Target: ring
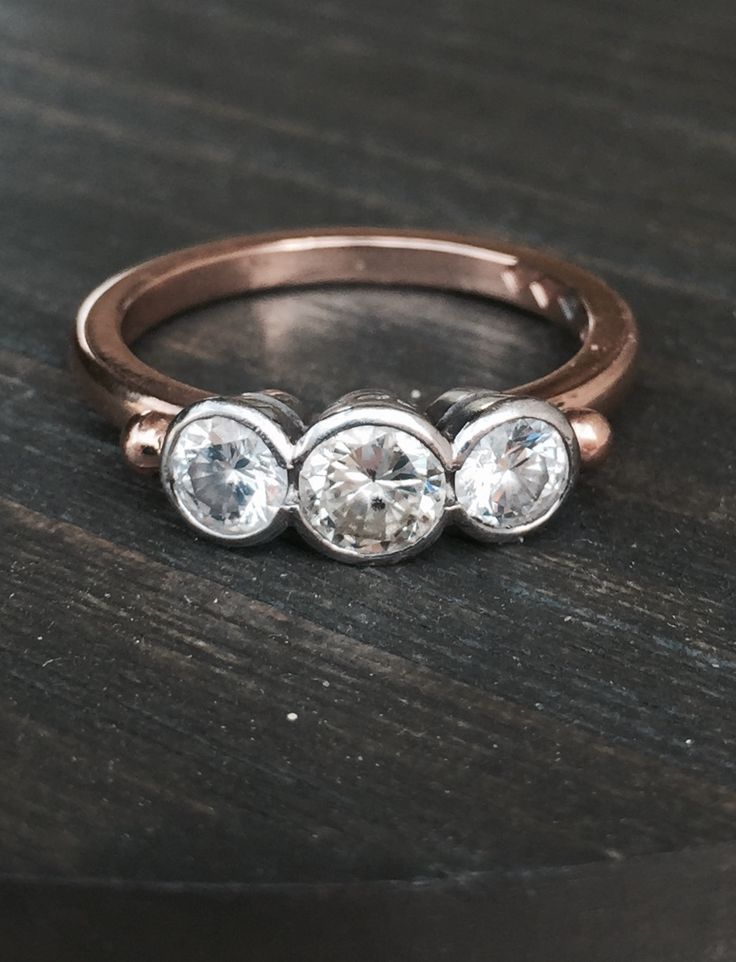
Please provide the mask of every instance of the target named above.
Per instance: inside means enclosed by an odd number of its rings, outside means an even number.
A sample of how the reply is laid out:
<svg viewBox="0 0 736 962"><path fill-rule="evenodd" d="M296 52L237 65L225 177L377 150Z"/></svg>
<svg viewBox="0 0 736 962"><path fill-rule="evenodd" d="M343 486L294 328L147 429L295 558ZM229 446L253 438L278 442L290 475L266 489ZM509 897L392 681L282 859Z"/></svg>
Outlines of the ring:
<svg viewBox="0 0 736 962"><path fill-rule="evenodd" d="M626 303L599 279L577 267L541 252L483 239L440 233L338 228L242 237L197 246L154 259L113 277L90 294L79 309L74 338L74 366L91 404L122 430L122 451L129 466L144 474L160 474L166 495L190 527L220 543L245 546L268 541L292 524L311 545L335 559L352 563L392 563L413 555L433 542L447 524L455 524L480 542L516 541L547 522L563 504L582 467L600 462L607 453L612 435L606 416L628 388L639 341L635 321ZM377 390L357 391L338 400L307 427L296 399L274 388L225 398L174 380L144 364L129 347L143 333L179 312L217 299L285 287L350 283L437 288L497 299L567 327L580 336L581 348L566 364L541 379L500 393L484 388L463 387L447 390L424 411Z"/></svg>

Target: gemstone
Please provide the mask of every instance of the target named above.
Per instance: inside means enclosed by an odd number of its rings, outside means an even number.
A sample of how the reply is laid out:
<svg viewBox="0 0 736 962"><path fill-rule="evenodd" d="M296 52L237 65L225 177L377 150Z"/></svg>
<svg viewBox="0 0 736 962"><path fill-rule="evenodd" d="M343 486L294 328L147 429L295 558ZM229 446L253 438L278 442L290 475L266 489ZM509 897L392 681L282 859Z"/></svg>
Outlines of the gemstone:
<svg viewBox="0 0 736 962"><path fill-rule="evenodd" d="M213 534L228 537L243 537L256 535L268 528L285 500L288 488L287 470L261 436L251 427L231 417L216 415L193 420L181 427L169 451L166 470L174 499L187 517Z"/></svg>
<svg viewBox="0 0 736 962"><path fill-rule="evenodd" d="M425 538L441 521L446 497L446 474L440 459L421 441L406 431L388 426L367 424L346 428L317 443L304 460L299 479L299 495L302 517L323 541L338 548L351 550L365 556L385 555L404 550Z"/></svg>
<svg viewBox="0 0 736 962"><path fill-rule="evenodd" d="M570 457L561 433L551 424L538 418L522 417L511 419L492 428L473 446L455 476L455 489L457 500L471 518L494 529L509 530L534 523L546 517L563 499L571 472Z"/></svg>

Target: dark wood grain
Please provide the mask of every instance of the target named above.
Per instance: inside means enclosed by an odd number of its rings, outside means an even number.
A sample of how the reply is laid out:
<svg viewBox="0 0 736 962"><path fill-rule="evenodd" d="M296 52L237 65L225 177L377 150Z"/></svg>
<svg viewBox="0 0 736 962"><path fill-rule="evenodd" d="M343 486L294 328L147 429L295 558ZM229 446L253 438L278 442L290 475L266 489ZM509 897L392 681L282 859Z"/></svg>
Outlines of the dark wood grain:
<svg viewBox="0 0 736 962"><path fill-rule="evenodd" d="M437 960L506 960L680 962L736 958L734 854L736 850L736 167L734 15L732 4L533 2L234 2L0 0L0 701L0 954L2 961L95 958ZM414 225L494 234L557 251L600 273L631 302L642 324L644 351L637 386L615 420L616 446L610 462L583 481L562 517L527 543L490 550L449 535L419 559L393 569L357 570L325 562L288 537L259 551L228 551L197 541L179 524L155 486L124 471L113 431L78 400L65 368L70 324L79 299L104 277L149 255L230 233L315 224ZM300 394L314 411L350 389L378 386L428 399L454 383L508 386L545 372L570 351L564 335L529 318L464 297L356 289L273 294L194 311L143 340L140 354L178 376L223 392L277 386Z"/></svg>

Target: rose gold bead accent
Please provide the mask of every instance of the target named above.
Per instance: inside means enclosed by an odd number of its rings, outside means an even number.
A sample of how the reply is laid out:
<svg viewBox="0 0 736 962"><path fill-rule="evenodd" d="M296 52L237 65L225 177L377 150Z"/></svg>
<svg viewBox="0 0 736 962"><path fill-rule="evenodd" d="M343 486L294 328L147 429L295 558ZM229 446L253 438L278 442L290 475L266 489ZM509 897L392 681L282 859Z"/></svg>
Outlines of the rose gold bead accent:
<svg viewBox="0 0 736 962"><path fill-rule="evenodd" d="M159 470L161 451L165 435L172 418L166 415L155 412L146 412L132 417L123 430L120 443L125 461L132 468L140 474L154 474Z"/></svg>
<svg viewBox="0 0 736 962"><path fill-rule="evenodd" d="M575 433L579 445L582 464L587 467L594 466L604 460L610 449L612 438L612 431L608 420L600 413L592 409L585 408L566 412Z"/></svg>

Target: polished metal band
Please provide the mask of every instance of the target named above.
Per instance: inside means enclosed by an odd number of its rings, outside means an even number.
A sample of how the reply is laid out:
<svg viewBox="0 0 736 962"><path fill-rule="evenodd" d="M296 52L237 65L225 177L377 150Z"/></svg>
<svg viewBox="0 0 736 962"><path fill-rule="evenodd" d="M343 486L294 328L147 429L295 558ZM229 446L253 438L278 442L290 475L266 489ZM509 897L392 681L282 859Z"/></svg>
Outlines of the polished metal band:
<svg viewBox="0 0 736 962"><path fill-rule="evenodd" d="M178 382L144 364L128 348L141 334L179 312L219 298L290 286L358 282L366 284L415 286L470 293L510 303L579 332L582 344L575 356L557 370L534 382L510 388L508 392L542 398L565 409L588 408L608 412L627 386L637 348L637 330L627 304L598 278L571 264L537 251L482 239L440 233L340 228L299 233L246 236L194 247L148 261L109 280L87 297L79 312L75 342L78 367L95 406L109 419L122 427L135 413L154 412L170 415L213 392Z"/></svg>

